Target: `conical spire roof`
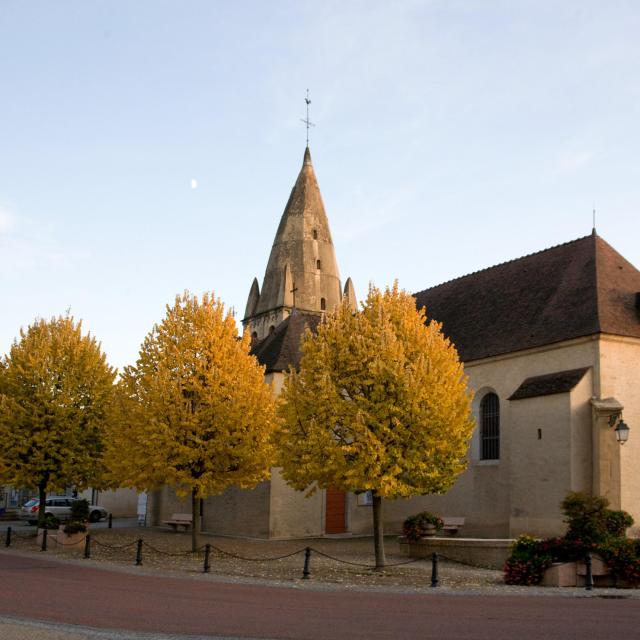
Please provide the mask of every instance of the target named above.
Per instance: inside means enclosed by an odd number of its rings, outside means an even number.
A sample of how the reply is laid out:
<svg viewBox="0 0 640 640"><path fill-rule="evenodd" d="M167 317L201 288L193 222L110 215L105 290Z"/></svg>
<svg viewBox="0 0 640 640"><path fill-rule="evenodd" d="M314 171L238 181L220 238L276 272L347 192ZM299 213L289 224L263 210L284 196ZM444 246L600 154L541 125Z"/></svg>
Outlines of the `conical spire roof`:
<svg viewBox="0 0 640 640"><path fill-rule="evenodd" d="M265 273L259 301L254 313L261 314L287 305L306 311L319 311L331 309L341 302L340 278L328 221L311 159L310 149L306 147L304 154L303 164L283 213L274 241ZM283 287L289 289L290 284L291 291L283 291Z"/></svg>

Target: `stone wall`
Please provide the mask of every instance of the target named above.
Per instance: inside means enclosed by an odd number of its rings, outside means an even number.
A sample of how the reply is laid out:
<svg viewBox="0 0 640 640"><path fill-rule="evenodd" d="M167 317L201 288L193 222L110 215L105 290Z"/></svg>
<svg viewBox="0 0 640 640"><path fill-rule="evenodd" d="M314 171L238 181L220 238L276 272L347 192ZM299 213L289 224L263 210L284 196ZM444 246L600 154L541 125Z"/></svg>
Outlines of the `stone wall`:
<svg viewBox="0 0 640 640"><path fill-rule="evenodd" d="M506 561L510 554L510 550L513 540L509 539L479 539L448 537L435 537L431 538L424 538L417 542L410 543L404 538L399 539L401 552L411 558L429 558L436 552L440 557L460 562L469 565L502 570Z"/></svg>

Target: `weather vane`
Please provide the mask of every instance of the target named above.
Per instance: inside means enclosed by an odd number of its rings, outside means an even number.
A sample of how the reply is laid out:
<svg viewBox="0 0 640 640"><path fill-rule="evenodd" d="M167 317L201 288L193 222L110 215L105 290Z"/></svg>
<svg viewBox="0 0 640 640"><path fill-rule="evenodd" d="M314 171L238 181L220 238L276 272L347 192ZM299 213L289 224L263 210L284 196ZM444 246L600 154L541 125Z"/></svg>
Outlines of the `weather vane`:
<svg viewBox="0 0 640 640"><path fill-rule="evenodd" d="M308 148L309 142L309 127L313 127L316 125L310 121L309 116L309 105L311 104L311 100L309 98L309 91L307 88L305 101L306 103L306 119L300 119L306 126L306 145Z"/></svg>

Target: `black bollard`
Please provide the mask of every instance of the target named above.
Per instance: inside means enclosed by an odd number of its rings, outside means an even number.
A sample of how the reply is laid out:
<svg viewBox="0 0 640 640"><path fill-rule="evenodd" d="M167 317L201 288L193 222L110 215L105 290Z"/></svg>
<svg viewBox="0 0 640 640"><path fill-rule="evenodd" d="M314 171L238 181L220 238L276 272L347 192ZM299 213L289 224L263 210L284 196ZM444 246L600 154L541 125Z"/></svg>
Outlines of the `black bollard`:
<svg viewBox="0 0 640 640"><path fill-rule="evenodd" d="M89 559L91 554L91 535L87 534L85 541L84 557L85 559Z"/></svg>
<svg viewBox="0 0 640 640"><path fill-rule="evenodd" d="M5 544L6 547L10 547L11 543L11 538L12 530L11 526L8 526L6 533L6 537Z"/></svg>
<svg viewBox="0 0 640 640"><path fill-rule="evenodd" d="M48 531L46 528L42 530L42 540L41 551L47 551L47 539Z"/></svg>
<svg viewBox="0 0 640 640"><path fill-rule="evenodd" d="M137 545L136 558L135 565L138 566L142 565L142 551L143 539L141 538L137 540Z"/></svg>
<svg viewBox="0 0 640 640"><path fill-rule="evenodd" d="M439 582L438 573L438 565L439 561L438 554L434 552L432 555L432 562L431 585L432 588L438 587Z"/></svg>
<svg viewBox="0 0 640 640"><path fill-rule="evenodd" d="M310 566L311 548L306 546L305 551L305 555L303 572L302 579L309 579L310 573Z"/></svg>
<svg viewBox="0 0 640 640"><path fill-rule="evenodd" d="M205 573L209 573L210 569L210 561L209 563L211 546L210 544L206 544L205 546L204 565L203 572Z"/></svg>
<svg viewBox="0 0 640 640"><path fill-rule="evenodd" d="M585 582L585 590L592 590L594 586L594 582L592 570L592 553L587 553L585 560L586 569Z"/></svg>
<svg viewBox="0 0 640 640"><path fill-rule="evenodd" d="M109 513L108 518L108 528L110 529L112 528L112 524L113 518L112 513Z"/></svg>

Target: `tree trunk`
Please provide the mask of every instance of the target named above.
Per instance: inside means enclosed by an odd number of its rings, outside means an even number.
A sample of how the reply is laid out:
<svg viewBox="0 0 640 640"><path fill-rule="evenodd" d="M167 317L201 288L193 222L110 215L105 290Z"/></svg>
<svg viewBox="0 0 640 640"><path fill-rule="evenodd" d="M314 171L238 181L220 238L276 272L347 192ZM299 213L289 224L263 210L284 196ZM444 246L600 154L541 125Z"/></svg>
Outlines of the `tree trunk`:
<svg viewBox="0 0 640 640"><path fill-rule="evenodd" d="M374 544L375 556L375 570L383 570L386 562L384 546L383 527L383 513L382 498L374 491L372 492L373 506L372 510L373 516Z"/></svg>
<svg viewBox="0 0 640 640"><path fill-rule="evenodd" d="M45 510L47 482L43 481L38 484L39 505L38 514L38 528L44 528L45 518Z"/></svg>
<svg viewBox="0 0 640 640"><path fill-rule="evenodd" d="M194 552L198 549L201 531L200 504L200 500L197 496L195 487L192 491L191 499L192 505L192 551Z"/></svg>

